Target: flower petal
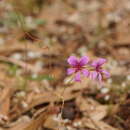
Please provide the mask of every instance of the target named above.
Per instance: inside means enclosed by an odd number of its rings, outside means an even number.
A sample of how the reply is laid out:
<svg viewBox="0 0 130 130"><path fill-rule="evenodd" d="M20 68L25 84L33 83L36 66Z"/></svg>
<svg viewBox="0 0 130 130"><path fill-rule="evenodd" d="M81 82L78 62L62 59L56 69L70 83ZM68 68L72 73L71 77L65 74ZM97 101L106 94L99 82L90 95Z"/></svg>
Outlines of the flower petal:
<svg viewBox="0 0 130 130"><path fill-rule="evenodd" d="M99 58L98 60L98 64L100 65L104 65L102 64L106 63L107 60L103 58Z"/></svg>
<svg viewBox="0 0 130 130"><path fill-rule="evenodd" d="M75 66L77 65L78 61L78 59L74 56L70 56L67 61L70 65Z"/></svg>
<svg viewBox="0 0 130 130"><path fill-rule="evenodd" d="M80 72L76 73L76 74L74 78L75 81L80 82L81 80L80 76Z"/></svg>
<svg viewBox="0 0 130 130"><path fill-rule="evenodd" d="M82 66L86 65L89 61L89 57L88 56L84 56L79 59L79 64Z"/></svg>
<svg viewBox="0 0 130 130"><path fill-rule="evenodd" d="M73 68L68 68L67 70L67 74L70 75L75 72L75 69Z"/></svg>
<svg viewBox="0 0 130 130"><path fill-rule="evenodd" d="M89 76L89 71L85 69L83 69L82 72L83 75L87 77Z"/></svg>
<svg viewBox="0 0 130 130"><path fill-rule="evenodd" d="M108 71L104 70L100 71L108 78L110 77L110 73Z"/></svg>
<svg viewBox="0 0 130 130"><path fill-rule="evenodd" d="M99 72L98 74L97 79L100 83L102 80L102 76Z"/></svg>
<svg viewBox="0 0 130 130"><path fill-rule="evenodd" d="M95 79L97 78L98 73L95 71L94 71L90 73L90 78L94 80Z"/></svg>
<svg viewBox="0 0 130 130"><path fill-rule="evenodd" d="M106 64L106 59L102 58L100 58L98 59L94 61L93 61L91 65L94 67L100 66L104 64L105 62Z"/></svg>

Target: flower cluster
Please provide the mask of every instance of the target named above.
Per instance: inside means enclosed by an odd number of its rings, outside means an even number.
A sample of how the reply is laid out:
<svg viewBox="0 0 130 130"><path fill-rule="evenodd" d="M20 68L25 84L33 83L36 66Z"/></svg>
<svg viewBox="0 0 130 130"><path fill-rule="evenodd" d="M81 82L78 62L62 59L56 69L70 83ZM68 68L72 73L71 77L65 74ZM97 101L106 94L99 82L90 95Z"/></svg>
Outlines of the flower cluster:
<svg viewBox="0 0 130 130"><path fill-rule="evenodd" d="M88 56L84 56L80 58L78 58L74 56L70 56L67 61L71 67L67 69L67 74L70 75L74 74L74 80L80 82L81 80L81 76L84 76L94 80L96 80L100 82L101 82L104 76L107 78L111 77L110 76L109 72L103 69L102 66L105 62L106 64L106 59L102 58L100 58L91 62L90 61Z"/></svg>

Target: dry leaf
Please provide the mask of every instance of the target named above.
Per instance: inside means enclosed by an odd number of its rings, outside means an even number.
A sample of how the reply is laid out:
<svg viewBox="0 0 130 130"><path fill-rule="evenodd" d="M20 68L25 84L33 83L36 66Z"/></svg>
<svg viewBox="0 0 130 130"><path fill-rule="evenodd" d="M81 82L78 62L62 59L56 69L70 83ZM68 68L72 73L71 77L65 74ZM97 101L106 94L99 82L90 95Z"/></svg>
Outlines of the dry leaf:
<svg viewBox="0 0 130 130"><path fill-rule="evenodd" d="M12 94L12 88L9 87L5 87L0 94L0 98L1 96L0 101L0 120L2 124L2 121L7 121L8 120L8 116L10 107L10 98Z"/></svg>
<svg viewBox="0 0 130 130"><path fill-rule="evenodd" d="M99 103L92 99L88 98L84 98L80 96L76 99L77 106L79 107L80 111L82 111L85 117L86 115L86 118L89 112L89 116L94 120L98 121L104 118L107 114L107 106L104 105L100 105Z"/></svg>
<svg viewBox="0 0 130 130"><path fill-rule="evenodd" d="M82 125L83 127L87 127L95 130L118 130L118 129L111 126L102 121L95 121L95 119L93 124L92 120L88 119L89 118L84 118L82 121ZM95 124L95 125L94 126L94 124Z"/></svg>

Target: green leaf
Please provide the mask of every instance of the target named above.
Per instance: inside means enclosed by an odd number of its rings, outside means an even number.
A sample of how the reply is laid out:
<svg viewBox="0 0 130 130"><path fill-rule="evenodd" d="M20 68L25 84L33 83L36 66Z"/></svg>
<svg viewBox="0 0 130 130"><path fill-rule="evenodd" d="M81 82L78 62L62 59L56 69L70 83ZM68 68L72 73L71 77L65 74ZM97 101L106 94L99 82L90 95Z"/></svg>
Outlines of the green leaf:
<svg viewBox="0 0 130 130"><path fill-rule="evenodd" d="M55 79L51 76L47 75L38 75L34 76L31 76L25 77L29 80L38 81L47 80L51 80Z"/></svg>
<svg viewBox="0 0 130 130"><path fill-rule="evenodd" d="M36 19L35 22L35 24L40 25L42 25L46 24L46 21L42 19Z"/></svg>

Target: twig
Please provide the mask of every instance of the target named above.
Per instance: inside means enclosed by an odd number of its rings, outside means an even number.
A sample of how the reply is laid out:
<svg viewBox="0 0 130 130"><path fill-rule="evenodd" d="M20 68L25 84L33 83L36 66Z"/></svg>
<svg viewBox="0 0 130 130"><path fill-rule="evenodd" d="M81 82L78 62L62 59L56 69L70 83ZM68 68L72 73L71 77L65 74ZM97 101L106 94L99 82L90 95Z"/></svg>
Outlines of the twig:
<svg viewBox="0 0 130 130"><path fill-rule="evenodd" d="M88 111L86 109L87 116L95 127L96 128L98 129L96 130L101 130L101 129L95 122L91 117Z"/></svg>

